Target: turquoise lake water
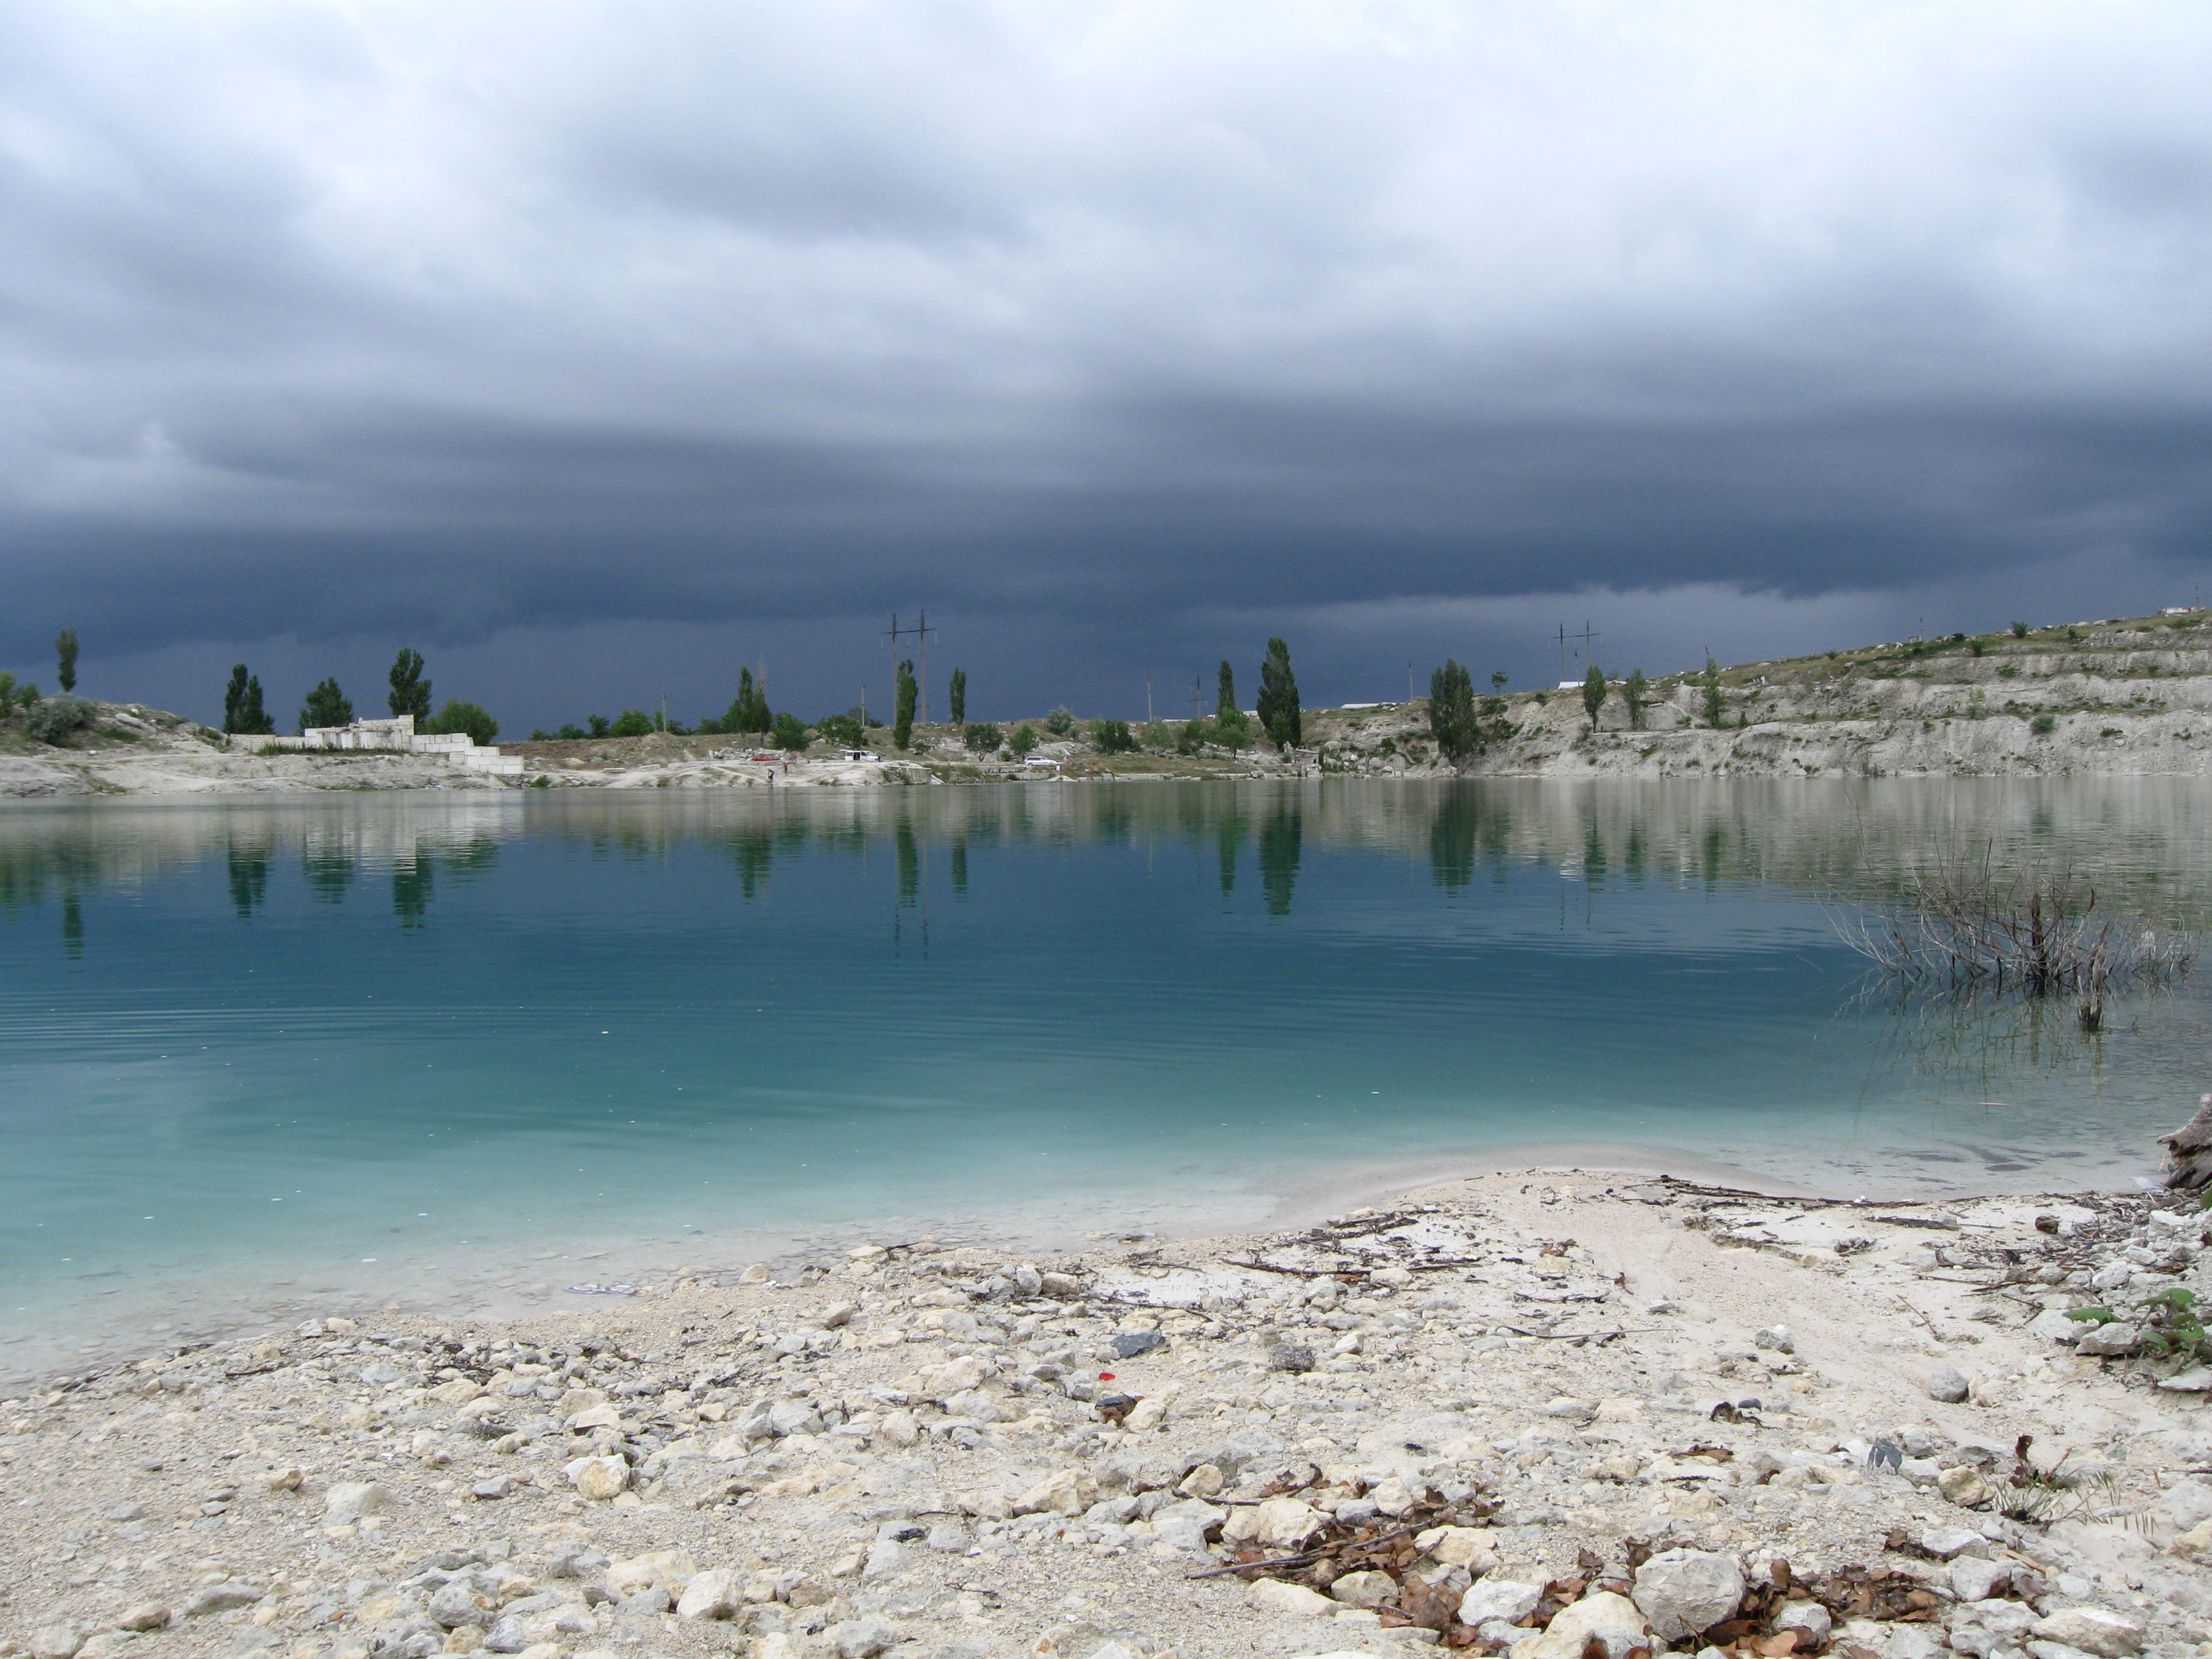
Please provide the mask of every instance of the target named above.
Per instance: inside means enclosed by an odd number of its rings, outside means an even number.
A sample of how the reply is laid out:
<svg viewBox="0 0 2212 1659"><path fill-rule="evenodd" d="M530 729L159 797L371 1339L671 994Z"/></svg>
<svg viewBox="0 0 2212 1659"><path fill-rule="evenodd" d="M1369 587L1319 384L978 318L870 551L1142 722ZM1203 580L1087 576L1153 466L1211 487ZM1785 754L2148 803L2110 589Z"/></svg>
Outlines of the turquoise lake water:
<svg viewBox="0 0 2212 1659"><path fill-rule="evenodd" d="M1306 784L1145 784L712 793L519 792L14 806L0 811L0 1375L25 1375L150 1340L370 1301L453 1310L562 1299L568 1287L914 1234L1039 1239L1260 1224L1286 1204L1343 1208L1404 1181L1614 1147L1843 1194L2126 1183L2156 1169L2152 1135L2181 1120L2204 1086L2208 1007L2195 988L2124 1002L2100 1039L2082 1039L2062 1010L1948 1014L1855 997L1863 964L1837 941L1830 908L1893 882L1911 862L1970 842L2092 873L2114 907L2195 926L2207 907L2212 789L2191 781L1423 785L1328 779Z"/></svg>

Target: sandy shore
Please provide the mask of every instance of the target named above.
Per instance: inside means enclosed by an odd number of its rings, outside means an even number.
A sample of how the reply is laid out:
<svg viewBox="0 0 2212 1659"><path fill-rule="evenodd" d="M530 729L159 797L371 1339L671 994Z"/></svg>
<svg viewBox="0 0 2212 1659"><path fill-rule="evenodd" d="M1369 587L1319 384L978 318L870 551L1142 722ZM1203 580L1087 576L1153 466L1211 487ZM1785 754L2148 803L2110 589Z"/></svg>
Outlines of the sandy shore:
<svg viewBox="0 0 2212 1659"><path fill-rule="evenodd" d="M495 1325L340 1308L306 1325L62 1380L0 1407L5 1651L53 1658L123 1651L363 1656L459 1651L934 1658L1399 1652L1434 1644L1542 1659L1718 1646L1735 1656L1832 1651L1850 1659L2195 1653L2212 1632L2212 1480L2198 1364L2124 1356L2169 1291L2203 1288L2203 1212L2166 1195L1809 1206L1647 1177L1578 1173L1459 1181L1378 1210L1260 1236L1090 1249L1040 1259L889 1238L837 1258L736 1264ZM2063 1316L2074 1305L2113 1308L2114 1325Z"/></svg>

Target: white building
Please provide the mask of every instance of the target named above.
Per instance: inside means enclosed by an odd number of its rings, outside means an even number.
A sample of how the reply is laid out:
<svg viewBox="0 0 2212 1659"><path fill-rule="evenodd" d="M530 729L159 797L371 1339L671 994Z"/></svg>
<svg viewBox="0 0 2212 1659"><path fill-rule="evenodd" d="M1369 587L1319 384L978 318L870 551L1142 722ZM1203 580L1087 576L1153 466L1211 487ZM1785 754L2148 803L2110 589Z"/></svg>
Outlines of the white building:
<svg viewBox="0 0 2212 1659"><path fill-rule="evenodd" d="M459 769L503 776L521 776L525 768L521 757L505 757L496 746L476 745L467 733L416 733L412 714L383 719L357 720L344 726L307 728L297 737L232 733L228 746L258 753L272 748L283 750L332 750L411 753L442 757Z"/></svg>

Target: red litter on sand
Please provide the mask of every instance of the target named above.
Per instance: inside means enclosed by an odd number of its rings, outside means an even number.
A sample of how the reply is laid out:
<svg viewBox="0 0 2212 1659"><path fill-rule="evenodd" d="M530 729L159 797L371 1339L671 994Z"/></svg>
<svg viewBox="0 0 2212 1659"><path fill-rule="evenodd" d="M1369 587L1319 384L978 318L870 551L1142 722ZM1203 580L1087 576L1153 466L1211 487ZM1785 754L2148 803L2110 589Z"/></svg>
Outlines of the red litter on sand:
<svg viewBox="0 0 2212 1659"><path fill-rule="evenodd" d="M1115 1374L1109 1372L1101 1372L1099 1376L1099 1381L1109 1381L1115 1380Z"/></svg>

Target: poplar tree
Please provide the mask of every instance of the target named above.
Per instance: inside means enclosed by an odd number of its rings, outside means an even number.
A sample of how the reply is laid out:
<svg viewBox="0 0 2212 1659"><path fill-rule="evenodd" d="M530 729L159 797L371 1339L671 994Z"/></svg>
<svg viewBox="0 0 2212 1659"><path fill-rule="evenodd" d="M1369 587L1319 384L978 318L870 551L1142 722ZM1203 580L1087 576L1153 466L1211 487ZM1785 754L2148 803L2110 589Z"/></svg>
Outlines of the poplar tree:
<svg viewBox="0 0 2212 1659"><path fill-rule="evenodd" d="M952 672L948 683L948 696L951 721L957 726L965 726L965 706L967 683L964 669L957 666Z"/></svg>
<svg viewBox="0 0 2212 1659"><path fill-rule="evenodd" d="M1601 668L1594 663L1588 669L1582 690L1582 699L1594 732L1597 729L1600 713L1610 692L1610 685Z"/></svg>
<svg viewBox="0 0 2212 1659"><path fill-rule="evenodd" d="M353 720L353 707L333 677L326 677L308 692L299 718L300 727L303 732L310 727L343 726Z"/></svg>
<svg viewBox="0 0 2212 1659"><path fill-rule="evenodd" d="M1717 661L1709 651L1705 669L1699 681L1702 692L1703 712L1708 726L1718 730L1723 724L1725 706L1722 690L1721 672Z"/></svg>
<svg viewBox="0 0 2212 1659"><path fill-rule="evenodd" d="M1650 683L1640 666L1633 670L1623 687L1623 699L1628 709L1632 728L1642 730L1644 712L1650 705Z"/></svg>
<svg viewBox="0 0 2212 1659"><path fill-rule="evenodd" d="M1291 665L1287 645L1281 638L1270 638L1261 672L1261 690L1256 706L1261 724L1269 738L1283 750L1297 745L1302 738L1302 713L1297 686Z"/></svg>
<svg viewBox="0 0 2212 1659"><path fill-rule="evenodd" d="M724 730L734 733L767 732L771 729L772 719L763 686L757 684L750 668L741 668L737 694L720 722Z"/></svg>
<svg viewBox="0 0 2212 1659"><path fill-rule="evenodd" d="M1432 671L1428 711L1431 732L1442 755L1455 763L1479 746L1471 676L1468 670L1449 658L1445 665Z"/></svg>
<svg viewBox="0 0 2212 1659"><path fill-rule="evenodd" d="M421 678L424 662L420 653L410 647L401 647L387 676L390 688L386 703L392 718L412 715L418 724L429 719L432 708L432 683Z"/></svg>
<svg viewBox="0 0 2212 1659"><path fill-rule="evenodd" d="M893 732L895 745L902 750L910 747L918 696L918 683L915 676L913 659L902 659L898 664L895 685L895 717Z"/></svg>
<svg viewBox="0 0 2212 1659"><path fill-rule="evenodd" d="M1222 659L1218 672L1217 717L1242 714L1235 693L1233 668L1229 660Z"/></svg>
<svg viewBox="0 0 2212 1659"><path fill-rule="evenodd" d="M224 696L224 732L245 735L268 734L273 730L265 713L263 693L258 676L250 676L246 664L240 663L234 667Z"/></svg>
<svg viewBox="0 0 2212 1659"><path fill-rule="evenodd" d="M74 629L64 629L58 634L55 643L58 658L58 678L64 694L73 692L76 684L76 664L78 657L78 641Z"/></svg>

